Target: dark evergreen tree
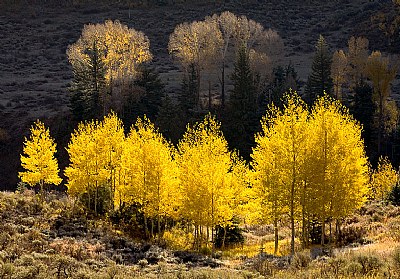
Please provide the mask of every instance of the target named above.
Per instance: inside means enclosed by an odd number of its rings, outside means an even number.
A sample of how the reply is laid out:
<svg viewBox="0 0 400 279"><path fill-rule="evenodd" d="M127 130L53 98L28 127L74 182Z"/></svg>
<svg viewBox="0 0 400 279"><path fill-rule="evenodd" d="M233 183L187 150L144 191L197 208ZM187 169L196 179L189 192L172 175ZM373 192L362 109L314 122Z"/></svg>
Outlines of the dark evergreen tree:
<svg viewBox="0 0 400 279"><path fill-rule="evenodd" d="M234 71L231 77L234 84L234 88L230 93L230 107L240 115L248 114L249 112L253 112L257 110L257 95L253 72L251 71L248 53L244 47L239 50L237 60L235 64Z"/></svg>
<svg viewBox="0 0 400 279"><path fill-rule="evenodd" d="M179 92L178 99L178 103L183 113L189 115L193 113L196 108L197 102L198 102L197 98L198 94L198 82L197 71L195 66L196 65L192 64L188 66L188 71L184 75L182 83L181 91Z"/></svg>
<svg viewBox="0 0 400 279"><path fill-rule="evenodd" d="M181 90L177 93L177 99L173 100L168 96L164 97L157 119L157 123L162 133L176 145L185 131L187 123L192 124L204 118L202 112L198 110L197 104L198 90L198 72L195 65L191 64L188 68L184 75L181 86Z"/></svg>
<svg viewBox="0 0 400 279"><path fill-rule="evenodd" d="M262 112L265 112L268 104L273 103L278 107L282 106L282 101L283 95L291 90L296 91L299 87L299 82L296 71L292 64L288 64L286 67L280 66L273 69L273 79L271 83L266 90L260 97L259 103L261 108Z"/></svg>
<svg viewBox="0 0 400 279"><path fill-rule="evenodd" d="M73 71L73 80L70 89L70 108L76 121L82 121L100 117L101 115L102 107L100 99L100 95L106 90L105 74L106 72L104 64L99 54L99 50L95 41L90 49L85 49L90 59L87 64L82 63L79 67L75 67Z"/></svg>
<svg viewBox="0 0 400 279"><path fill-rule="evenodd" d="M125 104L122 117L125 127L129 127L136 122L137 117L141 117L145 114L151 121L155 121L162 103L162 99L165 94L164 89L165 91L164 85L161 81L158 73L152 68L146 66L142 66L139 70L139 74L137 79L133 83L135 89L141 93L139 94L132 94L128 96Z"/></svg>
<svg viewBox="0 0 400 279"><path fill-rule="evenodd" d="M233 220L233 225L229 225L224 227L222 226L216 226L215 247L218 248L223 248L231 246L243 244L244 242L244 238L243 231L239 226L239 220Z"/></svg>
<svg viewBox="0 0 400 279"><path fill-rule="evenodd" d="M254 134L257 130L259 122L259 115L257 101L257 93L254 79L254 75L250 68L249 57L245 48L243 47L238 52L237 60L235 64L234 71L231 77L234 87L230 94L229 102L224 115L225 128L223 127L226 137L232 148L238 149L244 158L248 159L250 155L252 146L254 145Z"/></svg>
<svg viewBox="0 0 400 279"><path fill-rule="evenodd" d="M373 127L374 115L376 108L372 98L373 90L370 85L362 81L358 86L354 88L353 93L349 98L350 111L354 117L356 119L363 125L363 129L362 133L366 147L367 156L375 162L378 158L377 154L374 154L375 149L374 138L374 131Z"/></svg>
<svg viewBox="0 0 400 279"><path fill-rule="evenodd" d="M391 192L389 193L388 197L388 201L392 204L396 206L400 206L400 186L398 182L393 188Z"/></svg>
<svg viewBox="0 0 400 279"><path fill-rule="evenodd" d="M156 123L159 128L161 133L168 139L172 141L176 145L185 131L186 123L183 122L187 120L182 116L182 111L180 107L173 103L173 102L167 94L163 100L162 99L162 104L159 110Z"/></svg>
<svg viewBox="0 0 400 279"><path fill-rule="evenodd" d="M305 99L310 105L314 102L318 96L322 96L325 92L329 94L332 94L333 82L331 76L331 70L332 56L329 51L328 46L323 36L321 34L316 46L316 52L313 60L312 67L312 71L308 79L305 90Z"/></svg>

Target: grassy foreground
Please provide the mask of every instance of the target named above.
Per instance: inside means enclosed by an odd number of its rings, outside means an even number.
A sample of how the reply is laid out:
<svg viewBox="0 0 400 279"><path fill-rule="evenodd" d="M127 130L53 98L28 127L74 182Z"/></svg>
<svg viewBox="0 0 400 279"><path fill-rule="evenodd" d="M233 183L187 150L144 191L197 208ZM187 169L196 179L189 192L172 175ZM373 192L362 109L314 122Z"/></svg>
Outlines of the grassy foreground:
<svg viewBox="0 0 400 279"><path fill-rule="evenodd" d="M247 229L245 246L219 252L221 260L212 260L206 257L188 252L180 252L130 239L114 229L108 222L100 220L90 220L74 200L64 196L49 195L44 203L29 190L22 193L0 192L0 278L190 278L400 278L400 208L388 205L372 204L364 207L355 215L347 219L345 228L353 245L342 248L329 249L329 254L314 258L313 251L307 250L299 252L291 259L287 256L274 257L268 254L271 244L268 229L262 234L258 228ZM281 253L285 254L285 240L281 240ZM259 254L260 243L264 243L265 253Z"/></svg>

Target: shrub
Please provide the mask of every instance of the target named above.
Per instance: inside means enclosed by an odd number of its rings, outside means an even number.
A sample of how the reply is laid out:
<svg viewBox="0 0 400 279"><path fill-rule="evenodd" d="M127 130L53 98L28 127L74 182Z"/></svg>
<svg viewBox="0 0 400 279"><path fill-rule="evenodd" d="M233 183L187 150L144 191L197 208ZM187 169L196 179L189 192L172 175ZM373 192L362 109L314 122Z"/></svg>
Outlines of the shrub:
<svg viewBox="0 0 400 279"><path fill-rule="evenodd" d="M175 227L170 230L171 231L166 231L164 234L163 238L165 241L168 247L175 250L188 250L192 248L194 240L193 234L191 233L187 233L183 230L179 228Z"/></svg>
<svg viewBox="0 0 400 279"><path fill-rule="evenodd" d="M366 229L362 224L358 223L353 223L343 228L341 231L338 239L341 244L345 245L353 243L363 243L364 239L366 235Z"/></svg>
<svg viewBox="0 0 400 279"><path fill-rule="evenodd" d="M244 242L244 237L242 231L243 230L237 226L239 225L235 223L231 226L226 226L225 228L221 226L217 226L216 229L215 245L217 248L221 248L224 243L224 247L231 246L238 244L243 244Z"/></svg>
<svg viewBox="0 0 400 279"><path fill-rule="evenodd" d="M291 266L296 269L307 268L311 262L311 257L309 252L307 251L301 251L303 252L299 252L293 255L291 262Z"/></svg>
<svg viewBox="0 0 400 279"><path fill-rule="evenodd" d="M366 275L369 274L378 272L379 270L382 266L383 265L381 261L376 255L368 254L366 255L359 255L356 257L356 261L362 266L361 272Z"/></svg>
<svg viewBox="0 0 400 279"><path fill-rule="evenodd" d="M275 265L267 259L259 258L255 260L253 264L253 269L263 276L271 276L275 274L276 269Z"/></svg>
<svg viewBox="0 0 400 279"><path fill-rule="evenodd" d="M346 265L345 270L345 274L349 276L356 276L356 275L361 273L363 268L361 264L357 262L352 261Z"/></svg>
<svg viewBox="0 0 400 279"><path fill-rule="evenodd" d="M400 246L396 246L394 250L392 256L394 266L398 269L400 269Z"/></svg>
<svg viewBox="0 0 400 279"><path fill-rule="evenodd" d="M341 257L336 257L338 258L330 258L328 262L328 263L333 274L338 275L344 268L346 264L346 260L345 259Z"/></svg>
<svg viewBox="0 0 400 279"><path fill-rule="evenodd" d="M397 219L393 219L388 223L389 233L390 237L392 237L394 241L399 242L400 240L400 221Z"/></svg>

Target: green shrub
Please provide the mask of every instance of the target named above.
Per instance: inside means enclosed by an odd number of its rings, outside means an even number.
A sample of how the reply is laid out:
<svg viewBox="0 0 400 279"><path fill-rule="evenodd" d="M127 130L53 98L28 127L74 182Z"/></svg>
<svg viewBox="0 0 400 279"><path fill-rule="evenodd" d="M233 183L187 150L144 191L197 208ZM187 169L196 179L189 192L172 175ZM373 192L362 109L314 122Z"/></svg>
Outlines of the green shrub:
<svg viewBox="0 0 400 279"><path fill-rule="evenodd" d="M224 227L220 226L216 226L215 246L220 249L223 245L226 247L233 246L239 244L243 244L244 242L244 238L242 230L238 225L238 222L234 222L234 224L229 226Z"/></svg>

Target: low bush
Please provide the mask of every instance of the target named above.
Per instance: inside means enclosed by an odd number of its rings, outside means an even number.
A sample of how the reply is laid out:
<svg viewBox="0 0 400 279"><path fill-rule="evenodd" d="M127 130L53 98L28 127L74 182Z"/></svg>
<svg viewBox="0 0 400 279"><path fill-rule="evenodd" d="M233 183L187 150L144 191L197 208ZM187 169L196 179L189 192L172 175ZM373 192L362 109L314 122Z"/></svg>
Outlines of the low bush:
<svg viewBox="0 0 400 279"><path fill-rule="evenodd" d="M181 229L177 227L175 227L168 231L164 232L163 239L165 240L167 247L168 247L175 250L188 250L192 248L193 246L194 241L194 237L192 233L188 233Z"/></svg>
<svg viewBox="0 0 400 279"><path fill-rule="evenodd" d="M298 269L307 268L311 262L312 259L311 258L309 251L304 251L294 254L291 261L291 266L296 269Z"/></svg>

